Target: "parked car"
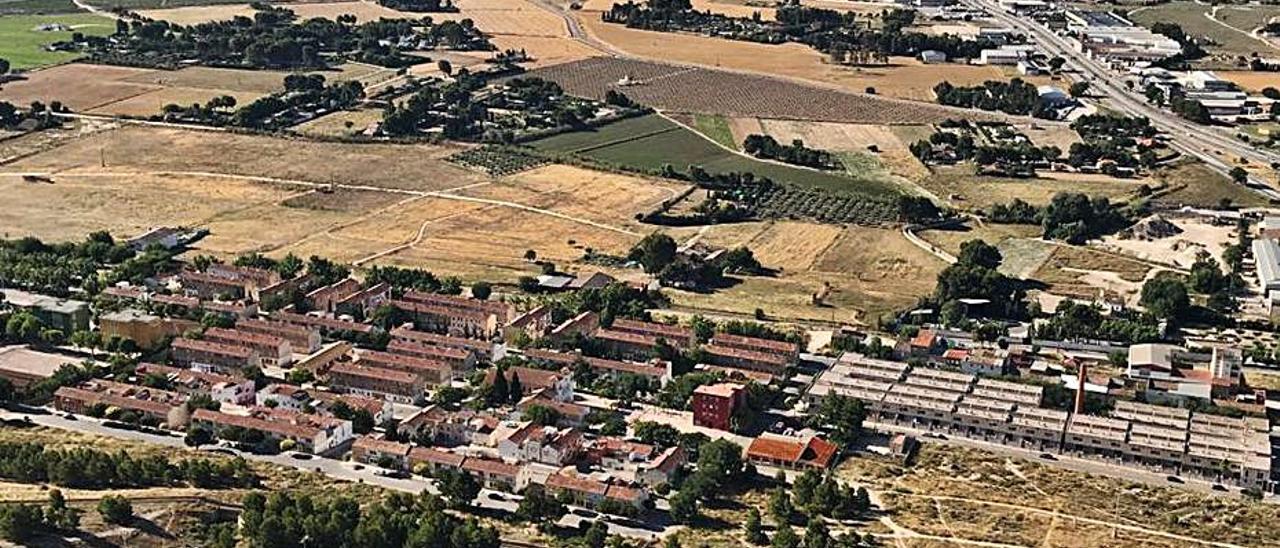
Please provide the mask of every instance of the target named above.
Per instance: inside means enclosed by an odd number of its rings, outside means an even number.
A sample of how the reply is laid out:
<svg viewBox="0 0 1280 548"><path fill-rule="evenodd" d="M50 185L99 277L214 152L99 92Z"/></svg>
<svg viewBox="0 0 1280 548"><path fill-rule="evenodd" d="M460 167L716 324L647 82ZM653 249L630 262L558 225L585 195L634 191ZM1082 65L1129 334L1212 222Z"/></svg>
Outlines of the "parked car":
<svg viewBox="0 0 1280 548"><path fill-rule="evenodd" d="M1166 478L1168 482L1180 484L1184 483L1184 480L1178 476L1174 475L1168 475Z"/></svg>

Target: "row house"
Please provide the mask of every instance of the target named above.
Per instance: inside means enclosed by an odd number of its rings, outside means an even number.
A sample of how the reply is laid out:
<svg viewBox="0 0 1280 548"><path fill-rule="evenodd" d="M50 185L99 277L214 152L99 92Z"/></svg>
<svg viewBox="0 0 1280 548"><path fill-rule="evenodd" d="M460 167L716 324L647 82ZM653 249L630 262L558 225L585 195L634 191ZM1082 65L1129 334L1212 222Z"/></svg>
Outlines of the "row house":
<svg viewBox="0 0 1280 548"><path fill-rule="evenodd" d="M346 320L308 314L300 314L281 310L272 313L271 318L277 321L292 325L315 329L319 330L322 335L331 335L346 332L360 334L372 334L376 328L372 325Z"/></svg>
<svg viewBox="0 0 1280 548"><path fill-rule="evenodd" d="M295 363L294 368L309 371L315 373L325 371L334 364L341 361L349 361L354 355L354 345L346 341L337 341L325 346L320 350L302 358Z"/></svg>
<svg viewBox="0 0 1280 548"><path fill-rule="evenodd" d="M154 305L158 305L173 313L185 313L191 311L198 310L200 306L200 299L183 295L154 293L149 296L148 301Z"/></svg>
<svg viewBox="0 0 1280 548"><path fill-rule="evenodd" d="M565 343L570 342L579 337L592 337L600 327L599 315L592 311L585 311L552 328L547 337L552 341L558 343Z"/></svg>
<svg viewBox="0 0 1280 548"><path fill-rule="evenodd" d="M896 384L888 391L877 407L873 407L872 412L878 419L895 423L905 422L913 426L927 428L950 425L956 406L963 396L962 393L908 384Z"/></svg>
<svg viewBox="0 0 1280 548"><path fill-rule="evenodd" d="M351 461L393 469L409 469L409 454L412 448L409 444L394 442L367 435L363 435L355 438L352 444L351 453Z"/></svg>
<svg viewBox="0 0 1280 548"><path fill-rule="evenodd" d="M521 466L498 460L478 457L468 457L462 462L461 469L475 478L485 488L509 492L516 492Z"/></svg>
<svg viewBox="0 0 1280 548"><path fill-rule="evenodd" d="M225 328L209 327L204 332L201 340L252 349L258 356L260 366L286 366L291 364L293 360L293 352L292 347L288 340L278 336Z"/></svg>
<svg viewBox="0 0 1280 548"><path fill-rule="evenodd" d="M581 476L567 470L563 470L547 477L545 486L548 491L559 496L566 496L576 503L585 507L599 508L606 500L638 510L643 509L648 497L647 491L619 483L607 482Z"/></svg>
<svg viewBox="0 0 1280 548"><path fill-rule="evenodd" d="M450 366L456 374L461 374L471 370L475 367L478 359L474 352L453 347L432 345L392 339L387 347L386 352L410 356L441 362Z"/></svg>
<svg viewBox="0 0 1280 548"><path fill-rule="evenodd" d="M408 314L415 324L428 330L443 332L455 336L479 338L488 340L495 337L500 326L497 315L487 311L464 308L453 308L418 302L392 299L390 305Z"/></svg>
<svg viewBox="0 0 1280 548"><path fill-rule="evenodd" d="M827 396L832 395L855 398L861 401L868 411L879 409L882 399L894 385L890 383L849 377L820 377L806 393L806 401L811 405L819 405Z"/></svg>
<svg viewBox="0 0 1280 548"><path fill-rule="evenodd" d="M389 284L379 283L366 288L358 281L350 277L333 284L315 289L308 293L305 298L311 310L316 310L339 315L364 316L391 299L391 288Z"/></svg>
<svg viewBox="0 0 1280 548"><path fill-rule="evenodd" d="M1009 372L1007 357L999 352L988 349L968 349L952 348L943 352L939 360L944 365L956 368L967 374L990 377L1000 376Z"/></svg>
<svg viewBox="0 0 1280 548"><path fill-rule="evenodd" d="M640 464L635 476L638 483L651 487L663 484L670 484L674 476L688 461L688 454L682 447L676 446L664 450L652 459Z"/></svg>
<svg viewBox="0 0 1280 548"><path fill-rule="evenodd" d="M220 373L238 373L248 366L257 365L260 361L258 354L253 349L208 341L184 338L178 338L173 341L170 347L174 361L180 365L202 371L210 371Z"/></svg>
<svg viewBox="0 0 1280 548"><path fill-rule="evenodd" d="M335 409L340 405L352 410L364 410L372 417L375 424L382 424L393 416L392 403L384 399L348 393L340 393L321 390L312 390L308 392L311 397L309 404L312 409L331 416L336 416Z"/></svg>
<svg viewBox="0 0 1280 548"><path fill-rule="evenodd" d="M186 405L188 396L175 392L102 380L90 380L75 386L62 386L54 392L53 405L57 410L77 414L87 414L92 407L112 408L135 413L145 423L160 425L172 430L183 430L189 421L189 412Z"/></svg>
<svg viewBox="0 0 1280 548"><path fill-rule="evenodd" d="M1188 432L1185 427L1178 429L1136 422L1131 423L1127 445L1123 452L1123 458L1165 468L1178 469L1182 464L1187 451Z"/></svg>
<svg viewBox="0 0 1280 548"><path fill-rule="evenodd" d="M584 461L613 469L623 469L630 465L649 461L657 452L657 448L653 445L637 442L614 436L607 436L584 442Z"/></svg>
<svg viewBox="0 0 1280 548"><path fill-rule="evenodd" d="M564 371L553 371L517 366L505 368L504 374L510 384L511 379L518 377L522 388L525 392L530 393L540 390L546 390L546 397L556 401L567 402L572 401L574 397L574 384L571 373ZM484 379L484 384L489 385L495 381L500 368L495 367L487 370Z"/></svg>
<svg viewBox="0 0 1280 548"><path fill-rule="evenodd" d="M360 281L353 278L346 278L332 284L316 288L305 294L305 301L309 309L329 313L337 313L337 304L360 291L363 287Z"/></svg>
<svg viewBox="0 0 1280 548"><path fill-rule="evenodd" d="M247 319L236 322L235 329L244 332L279 337L285 339L290 345L293 350L303 353L312 354L321 348L322 339L318 330L311 328L288 324L283 322L261 319Z"/></svg>
<svg viewBox="0 0 1280 548"><path fill-rule="evenodd" d="M605 328L601 328L594 333L594 338L607 352L625 359L642 360L649 359L653 354L659 342L659 337L636 333L620 331Z"/></svg>
<svg viewBox="0 0 1280 548"><path fill-rule="evenodd" d="M328 385L337 390L372 397L377 397L396 402L412 404L421 400L426 392L423 378L412 373L396 370L350 363L339 363L330 368L327 375Z"/></svg>
<svg viewBox="0 0 1280 548"><path fill-rule="evenodd" d="M694 425L718 430L729 431L733 429L735 413L746 405L747 390L745 386L734 383L718 383L698 386L694 391L691 397L691 405Z"/></svg>
<svg viewBox="0 0 1280 548"><path fill-rule="evenodd" d="M206 395L216 402L242 405L251 404L255 397L255 386L253 381L238 375L226 375L143 362L135 366L135 374L140 378L155 376L163 379L165 383L171 390L189 395Z"/></svg>
<svg viewBox="0 0 1280 548"><path fill-rule="evenodd" d="M309 391L297 385L282 383L272 383L257 392L255 400L256 406L299 412L305 411L310 408L312 396Z"/></svg>
<svg viewBox="0 0 1280 548"><path fill-rule="evenodd" d="M1036 407L1019 406L1013 411L1008 429L1009 443L1022 447L1033 447L1039 450L1055 450L1061 447L1069 415L1066 411Z"/></svg>
<svg viewBox="0 0 1280 548"><path fill-rule="evenodd" d="M786 358L790 366L798 363L801 348L799 344L795 342L775 340L724 333L715 333L709 344L721 347L781 356Z"/></svg>
<svg viewBox="0 0 1280 548"><path fill-rule="evenodd" d="M701 346L708 362L715 365L761 372L769 374L776 378L785 377L787 368L795 363L786 356L774 353L762 352L718 345L713 343Z"/></svg>
<svg viewBox="0 0 1280 548"><path fill-rule="evenodd" d="M1002 439L1007 432L1009 422L1016 404L1004 400L967 395L957 404L951 428L971 438L987 440Z"/></svg>
<svg viewBox="0 0 1280 548"><path fill-rule="evenodd" d="M474 354L476 358L487 361L493 359L494 351L494 344L490 342L421 331L402 326L391 329L390 334L393 340L424 346L434 346L453 349Z"/></svg>
<svg viewBox="0 0 1280 548"><path fill-rule="evenodd" d="M425 438L435 445L453 446L466 445L492 445L491 437L500 424L499 418L488 412L478 412L468 409L452 411L437 405L432 405L418 411L401 421L398 426L398 433L415 438Z"/></svg>
<svg viewBox="0 0 1280 548"><path fill-rule="evenodd" d="M925 367L914 367L910 371L902 383L909 385L938 390L959 393L968 393L976 383L977 379L975 375Z"/></svg>
<svg viewBox="0 0 1280 548"><path fill-rule="evenodd" d="M532 361L547 365L552 365L572 369L580 364L584 364L595 374L607 377L614 377L624 374L635 375L649 379L659 385L663 385L671 378L670 363L655 359L645 363L629 362L584 356L579 352L563 352L533 348L523 350L523 355Z"/></svg>
<svg viewBox="0 0 1280 548"><path fill-rule="evenodd" d="M443 470L460 470L463 462L466 460L466 456L429 447L413 446L406 455L407 467L410 471L422 475L433 475Z"/></svg>
<svg viewBox="0 0 1280 548"><path fill-rule="evenodd" d="M366 366L405 372L416 376L426 383L433 385L446 385L456 376L454 368L442 361L391 353L375 351L360 351L357 363ZM340 366L341 362L329 368Z"/></svg>
<svg viewBox="0 0 1280 548"><path fill-rule="evenodd" d="M278 442L288 439L295 443L297 451L320 454L332 451L351 440L353 436L351 422L330 417L300 413L290 411L256 408L248 415L238 415L198 408L194 413L192 419L195 424L209 429L215 433L221 433L231 428L260 432L266 439Z"/></svg>
<svg viewBox="0 0 1280 548"><path fill-rule="evenodd" d="M484 312L495 316L500 326L504 326L512 321L516 315L515 307L511 304L499 301L484 300L453 295L449 295L416 291L408 291L402 296L402 300L457 310L470 310Z"/></svg>
<svg viewBox="0 0 1280 548"><path fill-rule="evenodd" d="M219 299L224 300L235 300L245 298L249 296L247 285L244 281L218 276L196 271L181 271L178 277L185 295L205 300Z"/></svg>
<svg viewBox="0 0 1280 548"><path fill-rule="evenodd" d="M1001 400L1012 403L1020 407L1039 407L1043 399L1044 387L1037 385L1019 383L986 378L978 378L970 393L974 396Z"/></svg>
<svg viewBox="0 0 1280 548"><path fill-rule="evenodd" d="M503 459L508 461L531 462L562 466L574 461L582 451L583 436L581 431L573 428L565 429L528 423L513 431L508 437L498 442L498 452Z"/></svg>
<svg viewBox="0 0 1280 548"><path fill-rule="evenodd" d="M532 343L541 340L553 327L553 308L546 305L540 305L514 318L503 329L503 340L508 344L514 344L522 339Z"/></svg>
<svg viewBox="0 0 1280 548"><path fill-rule="evenodd" d="M260 268L239 266L223 263L213 263L204 270L207 275L226 279L240 281L248 285L259 288L273 285L281 281L282 277L275 270Z"/></svg>
<svg viewBox="0 0 1280 548"><path fill-rule="evenodd" d="M615 331L636 334L666 341L671 346L679 348L690 348L696 340L696 336L691 328L681 326L627 319L615 319L609 328Z"/></svg>
<svg viewBox="0 0 1280 548"><path fill-rule="evenodd" d="M201 301L199 306L202 311L225 317L236 321L256 317L258 313L258 308L256 303L245 301L217 301L208 300Z"/></svg>
<svg viewBox="0 0 1280 548"><path fill-rule="evenodd" d="M311 284L313 279L311 275L305 273L288 279L283 279L272 284L258 287L254 295L254 299L260 302L268 301L274 299L280 298L294 291L303 291L305 287Z"/></svg>
<svg viewBox="0 0 1280 548"><path fill-rule="evenodd" d="M782 436L766 433L752 440L746 451L746 457L748 461L759 466L765 466L795 470L806 469L825 470L831 467L840 449L835 445L815 435L804 438Z"/></svg>
<svg viewBox="0 0 1280 548"><path fill-rule="evenodd" d="M1064 440L1064 448L1070 450L1091 453L1112 457L1120 457L1123 453L1127 439L1130 422L1125 420L1082 414L1073 414L1066 428Z"/></svg>
<svg viewBox="0 0 1280 548"><path fill-rule="evenodd" d="M838 375L853 378L860 378L879 382L896 383L905 379L909 366L902 362L871 358L860 354L849 352L841 355L831 370Z"/></svg>
<svg viewBox="0 0 1280 548"><path fill-rule="evenodd" d="M1209 478L1234 480L1241 487L1267 490L1271 484L1271 445L1268 419L1255 417L1235 418L1197 413L1190 418L1188 448L1183 468Z"/></svg>

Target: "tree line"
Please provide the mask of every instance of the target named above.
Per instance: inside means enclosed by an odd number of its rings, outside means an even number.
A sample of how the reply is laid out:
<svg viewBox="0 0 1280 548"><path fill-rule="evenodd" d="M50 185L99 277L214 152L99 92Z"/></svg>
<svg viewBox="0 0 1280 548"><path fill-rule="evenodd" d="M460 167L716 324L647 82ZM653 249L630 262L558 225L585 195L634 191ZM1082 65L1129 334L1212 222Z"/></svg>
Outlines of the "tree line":
<svg viewBox="0 0 1280 548"><path fill-rule="evenodd" d="M781 161L786 163L826 170L839 169L843 167L837 158L830 152L805 146L802 140L796 139L789 145L783 145L770 135L752 134L746 137L743 142L743 151L756 157Z"/></svg>
<svg viewBox="0 0 1280 548"><path fill-rule="evenodd" d="M1039 225L1043 228L1042 237L1079 245L1089 240L1116 232L1127 227L1131 222L1119 205L1111 203L1108 198L1101 196L1091 198L1083 193L1060 192L1051 199L1050 203L1042 207L1037 207L1017 198L1008 204L995 204L988 213L988 217L992 222L1008 224L1028 224Z"/></svg>
<svg viewBox="0 0 1280 548"><path fill-rule="evenodd" d="M157 455L135 457L124 451L112 453L88 447L78 447L63 449L50 448L38 443L0 442L0 477L26 483L49 483L70 488L95 489L170 486L186 484L202 488L256 487L260 481L243 459L185 459L175 462L166 457Z"/></svg>
<svg viewBox="0 0 1280 548"><path fill-rule="evenodd" d="M1008 82L989 80L978 86L956 86L946 81L937 84L933 89L938 104L966 108L974 108L991 111L998 111L1014 115L1029 115L1039 118L1054 118L1054 110L1042 100L1037 87L1018 78L1014 78Z"/></svg>

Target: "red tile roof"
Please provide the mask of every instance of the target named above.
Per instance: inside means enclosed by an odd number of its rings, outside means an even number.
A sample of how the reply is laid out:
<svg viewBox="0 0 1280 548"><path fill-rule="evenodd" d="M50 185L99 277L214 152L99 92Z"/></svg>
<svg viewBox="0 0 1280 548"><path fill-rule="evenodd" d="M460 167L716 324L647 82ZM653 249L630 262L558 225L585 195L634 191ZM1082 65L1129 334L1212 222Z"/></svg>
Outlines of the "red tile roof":
<svg viewBox="0 0 1280 548"><path fill-rule="evenodd" d="M602 482L572 474L568 472L558 472L547 477L546 484L547 489L559 489L574 492L601 496L605 496L609 487L609 485Z"/></svg>
<svg viewBox="0 0 1280 548"><path fill-rule="evenodd" d="M472 472L505 477L513 479L518 475L520 466L503 462L499 460L488 459L473 457L467 457L462 464L462 469Z"/></svg>
<svg viewBox="0 0 1280 548"><path fill-rule="evenodd" d="M771 435L763 435L752 441L747 450L748 458L787 462L793 465L805 464L823 468L829 467L838 448L834 445L816 436L811 437L807 440Z"/></svg>
<svg viewBox="0 0 1280 548"><path fill-rule="evenodd" d="M385 440L365 435L356 437L351 448L356 449L360 449L369 452L374 452L403 457L409 454L411 449L411 445Z"/></svg>
<svg viewBox="0 0 1280 548"><path fill-rule="evenodd" d="M712 338L711 343L724 346L744 348L758 351L791 355L799 351L799 345L794 342L782 341L724 333L716 333Z"/></svg>
<svg viewBox="0 0 1280 548"><path fill-rule="evenodd" d="M425 462L457 468L461 468L466 457L462 455L436 449L424 447L412 447L408 454L408 458L412 463Z"/></svg>
<svg viewBox="0 0 1280 548"><path fill-rule="evenodd" d="M338 363L329 369L329 375L344 375L352 377L381 380L407 385L413 385L418 379L417 375L407 372L388 368L376 367L347 363Z"/></svg>
<svg viewBox="0 0 1280 548"><path fill-rule="evenodd" d="M229 356L243 359L247 359L253 356L254 352L250 349L221 343L185 338L176 338L172 344L172 348L214 354Z"/></svg>

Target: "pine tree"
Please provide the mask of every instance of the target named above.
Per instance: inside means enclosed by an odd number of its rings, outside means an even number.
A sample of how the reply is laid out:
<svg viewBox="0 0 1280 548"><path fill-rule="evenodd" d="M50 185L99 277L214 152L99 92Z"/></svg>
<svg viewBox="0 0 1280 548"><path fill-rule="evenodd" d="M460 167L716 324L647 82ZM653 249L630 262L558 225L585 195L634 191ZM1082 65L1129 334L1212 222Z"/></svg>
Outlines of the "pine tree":
<svg viewBox="0 0 1280 548"><path fill-rule="evenodd" d="M506 378L504 368L498 367L495 372L495 377L493 382L491 396L494 403L506 403L509 399L509 386Z"/></svg>
<svg viewBox="0 0 1280 548"><path fill-rule="evenodd" d="M749 543L756 545L763 545L768 543L768 539L763 530L761 522L761 515L758 509L752 507L749 511L747 518L744 524L746 539Z"/></svg>
<svg viewBox="0 0 1280 548"><path fill-rule="evenodd" d="M513 371L512 374L511 379L508 385L509 400L513 405L519 403L523 396L523 388L517 372Z"/></svg>
<svg viewBox="0 0 1280 548"><path fill-rule="evenodd" d="M778 531L774 536L771 543L772 548L799 548L800 544L800 539L795 533L790 525L782 525Z"/></svg>
<svg viewBox="0 0 1280 548"><path fill-rule="evenodd" d="M793 510L789 494L783 488L777 488L771 495L769 502L769 512L780 526L786 526L790 521Z"/></svg>

